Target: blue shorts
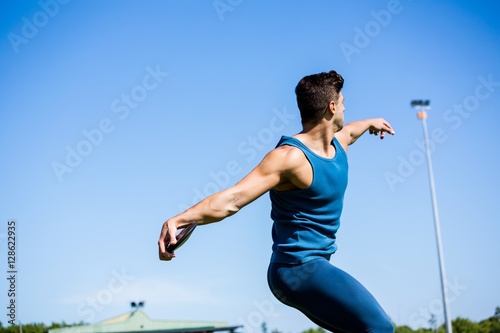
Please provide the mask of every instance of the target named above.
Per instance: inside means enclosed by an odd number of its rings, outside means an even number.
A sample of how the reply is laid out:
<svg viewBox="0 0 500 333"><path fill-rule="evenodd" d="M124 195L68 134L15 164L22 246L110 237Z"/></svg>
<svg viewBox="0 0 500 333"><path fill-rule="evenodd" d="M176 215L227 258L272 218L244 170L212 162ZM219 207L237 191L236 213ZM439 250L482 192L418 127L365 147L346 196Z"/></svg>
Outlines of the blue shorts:
<svg viewBox="0 0 500 333"><path fill-rule="evenodd" d="M268 284L273 294L283 303L299 310L317 325L327 330L335 332L379 332L390 333L394 332L394 327L389 317L369 291L350 275L334 266L325 258L316 258L301 264L293 265L287 264L271 263L268 270Z"/></svg>

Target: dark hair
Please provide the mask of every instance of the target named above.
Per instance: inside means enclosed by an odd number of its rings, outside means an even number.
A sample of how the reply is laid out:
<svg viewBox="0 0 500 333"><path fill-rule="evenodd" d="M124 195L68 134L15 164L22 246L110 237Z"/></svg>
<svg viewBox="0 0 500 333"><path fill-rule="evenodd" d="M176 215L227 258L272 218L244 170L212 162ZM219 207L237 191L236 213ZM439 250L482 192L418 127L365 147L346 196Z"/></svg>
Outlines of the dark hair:
<svg viewBox="0 0 500 333"><path fill-rule="evenodd" d="M328 73L324 72L303 77L298 83L295 89L298 107L300 111L301 119L303 124L309 122L318 122L322 118L327 107L331 101L336 101L344 83L343 77L335 71L331 70Z"/></svg>

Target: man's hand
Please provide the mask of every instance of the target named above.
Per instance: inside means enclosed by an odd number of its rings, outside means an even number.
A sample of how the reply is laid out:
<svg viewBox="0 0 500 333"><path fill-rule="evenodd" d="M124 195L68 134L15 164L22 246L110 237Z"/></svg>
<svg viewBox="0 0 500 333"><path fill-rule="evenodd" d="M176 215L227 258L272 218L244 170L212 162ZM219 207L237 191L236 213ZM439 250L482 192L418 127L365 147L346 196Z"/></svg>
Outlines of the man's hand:
<svg viewBox="0 0 500 333"><path fill-rule="evenodd" d="M372 119L367 119L358 121L354 121L349 123L345 125L341 131L336 134L336 136L346 151L348 146L352 144L367 131L371 134L376 135L380 134L380 138L383 139L386 132L394 136L395 132L389 123L385 119L381 118L374 118Z"/></svg>
<svg viewBox="0 0 500 333"><path fill-rule="evenodd" d="M177 228L173 220L167 220L163 225L158 243L159 251L159 259L163 261L168 261L172 260L176 254L167 252L166 249L169 244L174 244L177 242L176 238Z"/></svg>
<svg viewBox="0 0 500 333"><path fill-rule="evenodd" d="M392 135L396 134L395 133L391 126L385 119L381 118L376 118L378 119L371 119L370 121L370 125L368 129L369 133L377 136L380 132L380 139L384 138L386 132Z"/></svg>

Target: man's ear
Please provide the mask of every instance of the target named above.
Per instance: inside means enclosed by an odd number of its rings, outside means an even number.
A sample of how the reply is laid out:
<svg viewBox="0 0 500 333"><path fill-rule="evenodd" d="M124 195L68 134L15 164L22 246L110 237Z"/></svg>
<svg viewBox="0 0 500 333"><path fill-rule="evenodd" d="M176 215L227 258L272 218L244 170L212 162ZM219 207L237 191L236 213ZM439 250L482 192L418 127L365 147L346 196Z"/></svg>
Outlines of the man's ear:
<svg viewBox="0 0 500 333"><path fill-rule="evenodd" d="M327 107L325 108L324 115L328 120L332 119L332 118L335 114L336 110L336 106L334 102L332 101L330 102L329 102Z"/></svg>
<svg viewBox="0 0 500 333"><path fill-rule="evenodd" d="M336 109L336 105L334 101L330 101L328 108L329 112L333 115L335 114Z"/></svg>

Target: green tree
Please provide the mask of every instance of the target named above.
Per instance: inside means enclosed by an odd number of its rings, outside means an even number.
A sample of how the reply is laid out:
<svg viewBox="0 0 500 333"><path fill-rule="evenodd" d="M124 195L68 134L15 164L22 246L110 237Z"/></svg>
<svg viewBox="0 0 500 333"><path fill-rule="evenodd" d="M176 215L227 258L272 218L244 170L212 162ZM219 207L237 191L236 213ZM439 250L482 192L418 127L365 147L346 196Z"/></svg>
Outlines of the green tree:
<svg viewBox="0 0 500 333"><path fill-rule="evenodd" d="M47 329L47 327L42 323L33 323L29 324L22 324L22 332L25 333L44 333ZM2 333L19 333L19 325L12 325L2 329Z"/></svg>
<svg viewBox="0 0 500 333"><path fill-rule="evenodd" d="M432 333L432 330L431 330L427 328L418 328L416 331L416 333Z"/></svg>
<svg viewBox="0 0 500 333"><path fill-rule="evenodd" d="M465 318L458 317L452 321L452 328L454 333L486 333L481 330L481 326L477 323Z"/></svg>
<svg viewBox="0 0 500 333"><path fill-rule="evenodd" d="M495 312L495 314L491 317L480 322L479 321L479 325L481 328L482 332L489 333L500 333L500 307L496 307Z"/></svg>
<svg viewBox="0 0 500 333"><path fill-rule="evenodd" d="M415 331L410 328L411 327L405 325L403 326L398 326L394 325L395 329L395 333L414 333Z"/></svg>
<svg viewBox="0 0 500 333"><path fill-rule="evenodd" d="M64 322L58 323L52 322L50 326L47 326L43 323L39 323L21 324L22 328L22 333L46 333L50 329L75 326L80 325L86 325L83 321L79 323L69 324L63 321ZM3 327L2 323L0 321L0 333L19 333L19 325L12 325L7 327Z"/></svg>
<svg viewBox="0 0 500 333"><path fill-rule="evenodd" d="M326 332L323 328L319 327L315 328L311 328L302 332L303 333L326 333Z"/></svg>

